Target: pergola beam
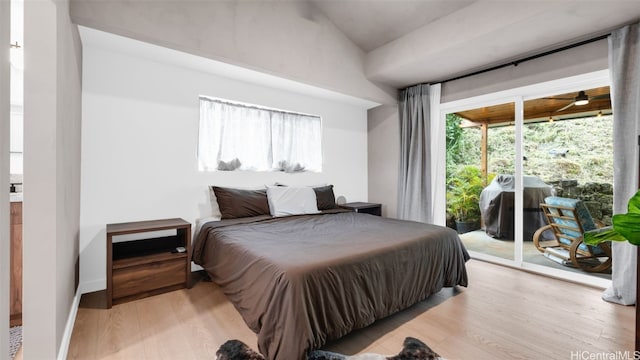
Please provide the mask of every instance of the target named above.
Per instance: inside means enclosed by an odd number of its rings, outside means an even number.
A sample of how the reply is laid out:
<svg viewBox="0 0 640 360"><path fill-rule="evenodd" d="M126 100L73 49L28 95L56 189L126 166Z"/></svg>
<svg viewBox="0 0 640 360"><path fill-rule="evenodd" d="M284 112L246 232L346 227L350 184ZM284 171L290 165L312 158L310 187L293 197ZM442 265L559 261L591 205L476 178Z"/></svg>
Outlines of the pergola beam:
<svg viewBox="0 0 640 360"><path fill-rule="evenodd" d="M485 187L487 185L488 167L488 157L487 153L488 145L488 125L486 122L481 124L481 173Z"/></svg>

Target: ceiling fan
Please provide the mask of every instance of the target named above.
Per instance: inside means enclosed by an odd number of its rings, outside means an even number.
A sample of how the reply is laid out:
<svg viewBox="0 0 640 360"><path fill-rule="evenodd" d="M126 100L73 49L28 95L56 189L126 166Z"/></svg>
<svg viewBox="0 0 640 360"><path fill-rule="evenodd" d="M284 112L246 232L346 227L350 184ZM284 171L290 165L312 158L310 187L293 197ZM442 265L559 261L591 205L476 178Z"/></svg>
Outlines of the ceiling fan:
<svg viewBox="0 0 640 360"><path fill-rule="evenodd" d="M609 94L604 94L593 96L588 96L585 91L579 91L578 95L573 98L546 98L544 99L557 100L568 100L572 102L565 106L555 111L556 112L560 112L565 110L572 106L576 105L579 106L588 104L590 100L607 99L611 98Z"/></svg>

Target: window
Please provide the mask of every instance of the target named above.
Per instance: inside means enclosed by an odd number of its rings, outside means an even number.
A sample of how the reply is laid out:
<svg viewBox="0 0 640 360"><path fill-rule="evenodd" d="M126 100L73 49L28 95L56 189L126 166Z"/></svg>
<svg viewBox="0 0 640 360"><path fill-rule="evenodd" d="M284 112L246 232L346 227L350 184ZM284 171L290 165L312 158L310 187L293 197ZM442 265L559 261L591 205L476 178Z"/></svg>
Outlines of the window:
<svg viewBox="0 0 640 360"><path fill-rule="evenodd" d="M198 152L199 170L206 171L252 170L257 171L284 171L288 172L311 171L318 172L322 170L322 159L321 136L322 131L321 120L319 116L296 113L200 96L200 119Z"/></svg>

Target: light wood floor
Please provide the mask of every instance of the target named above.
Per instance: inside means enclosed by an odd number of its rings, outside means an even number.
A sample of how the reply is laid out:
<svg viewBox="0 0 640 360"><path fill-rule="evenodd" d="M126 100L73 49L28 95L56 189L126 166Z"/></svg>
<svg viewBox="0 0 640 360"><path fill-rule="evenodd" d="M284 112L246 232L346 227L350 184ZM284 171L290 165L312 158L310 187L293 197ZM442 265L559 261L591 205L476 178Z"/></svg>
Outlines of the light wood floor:
<svg viewBox="0 0 640 360"><path fill-rule="evenodd" d="M635 308L612 304L601 300L601 290L570 283L478 261L472 260L468 262L469 288L445 289L419 304L327 345L325 349L348 354L367 352L394 354L398 352L405 337L412 336L422 340L447 359L572 359L572 353L595 354L633 350ZM215 351L227 339L240 339L256 349L256 336L246 326L238 313L214 283L201 281L189 290L181 290L118 305L106 311L103 292L84 295L77 315L69 350L69 359L215 359Z"/></svg>

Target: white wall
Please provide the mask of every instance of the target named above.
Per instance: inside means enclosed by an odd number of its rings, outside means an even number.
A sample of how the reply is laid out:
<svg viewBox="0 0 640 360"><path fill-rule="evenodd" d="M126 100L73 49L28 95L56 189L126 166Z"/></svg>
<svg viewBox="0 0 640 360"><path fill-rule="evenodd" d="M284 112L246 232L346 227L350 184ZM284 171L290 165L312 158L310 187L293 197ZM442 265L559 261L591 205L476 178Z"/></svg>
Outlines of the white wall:
<svg viewBox="0 0 640 360"><path fill-rule="evenodd" d="M24 89L24 180L23 225L23 329L24 359L53 359L59 356L59 350L66 351L66 346L61 346L64 337L70 335L64 331L70 330L67 325L75 294L76 266L78 256L80 196L79 186L80 174L80 146L81 50L77 27L70 22L68 1L45 1L25 1L24 21L25 56Z"/></svg>
<svg viewBox="0 0 640 360"><path fill-rule="evenodd" d="M397 105L383 105L368 110L368 153L369 175L369 201L382 204L382 216L397 218L397 200L400 138L398 109Z"/></svg>
<svg viewBox="0 0 640 360"><path fill-rule="evenodd" d="M278 182L310 185L326 183L334 184L336 196L345 196L348 201L367 201L367 124L365 108L246 83L173 65L159 63L85 43L83 60L82 168L80 244L81 258L81 286L83 293L105 288L105 224L110 223L174 217L181 217L191 222L211 214L208 186L213 184L225 186L250 187ZM198 95L206 95L295 111L320 115L323 121L323 146L324 164L322 173L291 174L267 172L198 172L196 160L199 112Z"/></svg>
<svg viewBox="0 0 640 360"><path fill-rule="evenodd" d="M583 74L606 69L608 68L608 46L607 39L604 39L522 63L516 66L510 66L473 76L445 83L442 86L442 103L463 99L496 92Z"/></svg>

